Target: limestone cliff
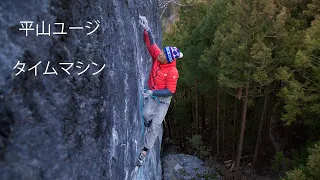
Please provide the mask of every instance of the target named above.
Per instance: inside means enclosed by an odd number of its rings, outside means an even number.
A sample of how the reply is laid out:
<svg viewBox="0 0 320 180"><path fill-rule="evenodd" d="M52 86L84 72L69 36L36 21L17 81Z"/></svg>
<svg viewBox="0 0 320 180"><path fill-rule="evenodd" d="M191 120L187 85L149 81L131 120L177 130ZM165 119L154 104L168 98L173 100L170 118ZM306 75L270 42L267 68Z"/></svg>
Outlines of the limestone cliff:
<svg viewBox="0 0 320 180"><path fill-rule="evenodd" d="M151 58L144 45L142 28L138 23L139 13L147 17L154 34L156 42L161 46L161 26L157 0L140 1L136 0L30 0L23 1L12 0L0 2L0 139L0 179L10 180L21 179L27 180L54 179L64 180L79 179L87 180L92 179L161 179L160 148L161 136L148 156L146 164L140 169L135 169L135 160L140 149L143 145L143 123L141 117L141 101L140 92L146 83L151 62ZM43 20L47 31L47 24L51 24L51 36L43 35L36 36L36 30L28 31L28 37L22 29L21 21L33 21L32 28L36 29L36 23L41 31ZM69 69L70 75L64 71L60 63L74 63L73 67ZM13 69L18 62L25 63L24 71L15 76L19 68ZM99 26L93 34L87 35L90 29L84 26L97 25L95 21L99 22ZM50 60L48 72L55 68L58 75L43 74ZM64 23L66 35L52 34L61 31L61 24L54 23ZM37 68L37 77L34 69L29 69L41 61ZM100 73L92 75L104 65L106 66ZM69 27L83 27L83 29L69 29ZM88 65L90 65L87 71L79 75Z"/></svg>

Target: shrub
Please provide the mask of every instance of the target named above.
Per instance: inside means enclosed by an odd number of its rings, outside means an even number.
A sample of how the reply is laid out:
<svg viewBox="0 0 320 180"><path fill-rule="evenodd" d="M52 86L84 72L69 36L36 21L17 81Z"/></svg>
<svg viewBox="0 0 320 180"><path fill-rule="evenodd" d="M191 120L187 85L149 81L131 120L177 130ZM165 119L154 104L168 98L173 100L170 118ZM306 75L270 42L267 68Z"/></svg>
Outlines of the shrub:
<svg viewBox="0 0 320 180"><path fill-rule="evenodd" d="M203 157L209 156L210 152L210 149L207 149L204 145L204 144L202 140L202 136L200 135L193 135L192 138L188 138L189 142L191 146L191 151L193 151L194 155L199 157L201 158L205 158Z"/></svg>

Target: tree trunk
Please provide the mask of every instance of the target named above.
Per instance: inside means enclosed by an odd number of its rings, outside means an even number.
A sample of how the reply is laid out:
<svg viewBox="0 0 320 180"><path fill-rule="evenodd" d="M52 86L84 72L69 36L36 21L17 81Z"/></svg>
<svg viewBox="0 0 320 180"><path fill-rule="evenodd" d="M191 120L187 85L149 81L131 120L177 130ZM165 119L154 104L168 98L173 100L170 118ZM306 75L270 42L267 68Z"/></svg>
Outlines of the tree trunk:
<svg viewBox="0 0 320 180"><path fill-rule="evenodd" d="M265 117L264 117L266 113L268 100L268 94L267 94L264 99L264 104L263 109L260 120L258 133L256 141L254 154L253 158L253 162L252 163L253 167L254 167L257 160L258 152L259 147L261 139L261 134L264 122Z"/></svg>
<svg viewBox="0 0 320 180"><path fill-rule="evenodd" d="M206 117L206 113L205 104L204 95L201 95L201 111L202 109L201 113L202 111L201 115L202 114L201 118L202 122L202 127L201 129L203 133L206 129L206 121L205 123Z"/></svg>
<svg viewBox="0 0 320 180"><path fill-rule="evenodd" d="M223 110L224 108L223 112L224 111L222 122L222 150L223 154L222 157L224 160L225 151L224 146L225 148L225 129L224 125L225 127L226 112L226 93L224 93L224 105Z"/></svg>
<svg viewBox="0 0 320 180"><path fill-rule="evenodd" d="M232 160L235 161L236 147L236 119L237 115L236 117L237 109L237 97L235 97L234 104L233 120L233 147Z"/></svg>
<svg viewBox="0 0 320 180"><path fill-rule="evenodd" d="M219 109L220 111L219 106L219 102L220 104L219 99L219 90L218 88L217 99L217 118L216 123L217 123L216 127L217 125L216 136L216 156L219 157L219 148L220 150L219 143L219 132L220 134L219 130L219 126L220 122L219 117Z"/></svg>
<svg viewBox="0 0 320 180"><path fill-rule="evenodd" d="M191 115L190 117L191 121L189 122L193 122L191 124L191 128L189 132L188 133L192 132L190 133L193 134L191 135L196 134L196 126L195 111L195 106L192 98L190 96L190 106L187 107L190 109Z"/></svg>
<svg viewBox="0 0 320 180"><path fill-rule="evenodd" d="M245 92L245 98L243 108L242 120L241 127L240 137L238 147L238 152L236 164L236 171L239 172L241 156L242 152L243 141L244 135L245 125L246 121L247 107L248 100L249 88L249 82L247 82Z"/></svg>
<svg viewBox="0 0 320 180"><path fill-rule="evenodd" d="M185 140L185 137L189 135L187 134L186 133L185 129L185 125L186 124L182 123L180 125L181 129L180 127L180 144L182 145L180 145L182 152L185 148L185 142L186 144Z"/></svg>
<svg viewBox="0 0 320 180"><path fill-rule="evenodd" d="M196 117L196 127L197 125L196 130L196 134L200 134L199 131L199 111L198 96L199 96L198 93L198 82L196 79L196 90L195 88L196 92L196 96L195 109L196 113L195 111Z"/></svg>
<svg viewBox="0 0 320 180"><path fill-rule="evenodd" d="M270 96L268 102L268 111L266 120L263 132L265 138L264 141L265 144L268 144L269 140L269 134L270 126L272 118L272 117L274 114L274 109L279 108L277 105L277 103L275 97L275 92L273 91Z"/></svg>
<svg viewBox="0 0 320 180"><path fill-rule="evenodd" d="M179 141L180 149L183 149L182 142L182 129L181 131L182 127L181 123L179 123Z"/></svg>
<svg viewBox="0 0 320 180"><path fill-rule="evenodd" d="M190 91L189 94L188 99L189 97L189 103L188 108L190 108L191 116L190 114L190 119L192 123L191 122L191 127L190 131L187 132L192 134L190 135L192 136L198 132L195 131L197 131L195 126L197 125L194 125L194 122L196 122L196 119L194 118L195 112L194 103L192 97L194 97L190 95L192 95L192 91Z"/></svg>
<svg viewBox="0 0 320 180"><path fill-rule="evenodd" d="M215 129L215 124L216 120L215 122L214 109L214 104L212 103L210 103L209 109L211 109L207 112L209 113L208 118L209 116L210 128L211 126L210 131L212 133L211 135L210 144L212 145L212 149L215 149L216 147L215 140L214 140L216 132L215 131L216 127ZM210 96L210 101L208 102L212 102L214 101L213 97L215 96ZM212 155L214 156L215 155L214 153L216 152L212 151Z"/></svg>
<svg viewBox="0 0 320 180"><path fill-rule="evenodd" d="M167 123L167 127L169 136L169 139L173 139L173 135L171 123L172 120L170 118Z"/></svg>
<svg viewBox="0 0 320 180"><path fill-rule="evenodd" d="M273 116L271 116L269 128L269 136L268 134L269 139L271 142L273 146L275 151L278 152L280 151L280 146L276 141L275 137L273 135L271 129L272 131L272 127L271 125L273 121Z"/></svg>

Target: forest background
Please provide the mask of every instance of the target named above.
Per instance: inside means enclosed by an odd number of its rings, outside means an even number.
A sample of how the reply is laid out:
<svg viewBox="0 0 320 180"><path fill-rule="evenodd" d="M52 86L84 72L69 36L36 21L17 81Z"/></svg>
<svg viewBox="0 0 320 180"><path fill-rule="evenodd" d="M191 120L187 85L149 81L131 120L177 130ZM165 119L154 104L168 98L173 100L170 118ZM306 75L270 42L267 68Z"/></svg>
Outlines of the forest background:
<svg viewBox="0 0 320 180"><path fill-rule="evenodd" d="M288 179L317 179L320 175L320 20L320 0L185 0L175 1L171 0L160 4L165 9L161 15L163 19L163 45L176 45L184 54L184 58L176 63L180 76L177 89L165 122L166 136L177 143L183 151L196 155L204 159L213 157L221 162L228 162L230 170L238 171L245 165L249 165L261 172L268 167L274 171L287 173L282 177Z"/></svg>

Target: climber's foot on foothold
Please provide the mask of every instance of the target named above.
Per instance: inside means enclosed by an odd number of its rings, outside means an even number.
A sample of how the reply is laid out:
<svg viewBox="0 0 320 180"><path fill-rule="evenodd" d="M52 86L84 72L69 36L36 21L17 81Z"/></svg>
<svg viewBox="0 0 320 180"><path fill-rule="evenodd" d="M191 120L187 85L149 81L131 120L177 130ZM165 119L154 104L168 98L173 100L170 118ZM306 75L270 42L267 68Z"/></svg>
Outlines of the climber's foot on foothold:
<svg viewBox="0 0 320 180"><path fill-rule="evenodd" d="M146 153L147 152L144 151L140 152L138 159L137 166L142 166L146 158Z"/></svg>
<svg viewBox="0 0 320 180"><path fill-rule="evenodd" d="M150 127L150 126L152 122L152 120L150 121L144 121L145 128L146 127Z"/></svg>

